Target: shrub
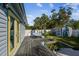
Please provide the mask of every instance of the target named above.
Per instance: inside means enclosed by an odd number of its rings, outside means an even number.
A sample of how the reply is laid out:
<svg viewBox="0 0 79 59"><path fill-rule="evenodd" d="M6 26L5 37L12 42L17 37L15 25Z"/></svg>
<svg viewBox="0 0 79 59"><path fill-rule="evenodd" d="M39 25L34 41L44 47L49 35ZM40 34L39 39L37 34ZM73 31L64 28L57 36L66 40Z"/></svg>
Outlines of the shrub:
<svg viewBox="0 0 79 59"><path fill-rule="evenodd" d="M51 36L54 35L50 32L46 32L42 35L47 36Z"/></svg>

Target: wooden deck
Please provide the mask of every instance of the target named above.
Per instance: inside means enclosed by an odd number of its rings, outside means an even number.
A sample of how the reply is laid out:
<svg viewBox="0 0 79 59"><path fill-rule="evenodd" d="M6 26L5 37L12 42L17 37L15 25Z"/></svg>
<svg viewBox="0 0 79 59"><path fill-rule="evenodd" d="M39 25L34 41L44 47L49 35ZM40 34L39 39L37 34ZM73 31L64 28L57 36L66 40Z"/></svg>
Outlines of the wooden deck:
<svg viewBox="0 0 79 59"><path fill-rule="evenodd" d="M23 42L22 43L20 47L15 55L16 56L27 56L29 52L29 48L30 44L29 41L30 43L29 37L25 37Z"/></svg>
<svg viewBox="0 0 79 59"><path fill-rule="evenodd" d="M47 48L45 46L41 45L41 41L43 41L43 39L41 38L35 38L29 37L25 37L23 42L22 43L20 47L15 55L16 56L55 56L54 52L53 54L52 52L53 51L51 51Z"/></svg>

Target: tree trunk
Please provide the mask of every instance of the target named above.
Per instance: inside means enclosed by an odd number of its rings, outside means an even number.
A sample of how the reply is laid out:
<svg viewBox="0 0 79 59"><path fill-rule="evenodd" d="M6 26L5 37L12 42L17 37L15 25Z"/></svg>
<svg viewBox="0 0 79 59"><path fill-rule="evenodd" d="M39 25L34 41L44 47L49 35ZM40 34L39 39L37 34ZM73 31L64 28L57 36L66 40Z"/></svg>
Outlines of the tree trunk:
<svg viewBox="0 0 79 59"><path fill-rule="evenodd" d="M44 33L46 33L46 27L44 27Z"/></svg>

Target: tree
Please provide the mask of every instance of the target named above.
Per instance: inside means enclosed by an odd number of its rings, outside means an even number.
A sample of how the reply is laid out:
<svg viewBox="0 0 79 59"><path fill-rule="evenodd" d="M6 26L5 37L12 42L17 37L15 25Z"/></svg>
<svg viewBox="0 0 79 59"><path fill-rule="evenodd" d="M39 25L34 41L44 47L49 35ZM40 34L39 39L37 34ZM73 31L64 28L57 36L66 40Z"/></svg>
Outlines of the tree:
<svg viewBox="0 0 79 59"><path fill-rule="evenodd" d="M54 27L58 27L58 28L62 27L69 22L72 12L72 8L68 7L64 8L66 7L60 7L58 11L58 12L54 9L50 12L52 13L49 19L48 15L44 14L43 13L41 17L36 17L34 21L34 27L37 29L44 29L44 33L45 31L45 30L49 28L49 29Z"/></svg>
<svg viewBox="0 0 79 59"><path fill-rule="evenodd" d="M42 28L41 25L40 17L36 17L34 21L34 28L37 29L41 29Z"/></svg>
<svg viewBox="0 0 79 59"><path fill-rule="evenodd" d="M34 26L30 26L28 23L25 27L26 29L30 29L30 31L33 27Z"/></svg>
<svg viewBox="0 0 79 59"><path fill-rule="evenodd" d="M48 21L49 23L49 20L48 15L44 14L42 14L41 19L42 20L40 20L42 24L41 23L42 26L42 30L43 28L45 33L46 31L46 26Z"/></svg>
<svg viewBox="0 0 79 59"><path fill-rule="evenodd" d="M67 25L67 23L70 19L72 13L72 9L73 8L69 7L64 8L66 7L60 7L60 8L57 13L55 9L54 9L50 12L52 13L51 18L52 22L53 20L54 26L55 27L63 27L66 23Z"/></svg>
<svg viewBox="0 0 79 59"><path fill-rule="evenodd" d="M66 7L60 7L58 14L59 18L58 16L59 24L61 27L66 24L67 24L70 19L70 18L72 14L72 8L70 7L64 8Z"/></svg>
<svg viewBox="0 0 79 59"><path fill-rule="evenodd" d="M58 14L54 8L51 12L53 14L49 17L51 18L50 22L52 26L53 27L54 27L58 26L57 22L58 24Z"/></svg>
<svg viewBox="0 0 79 59"><path fill-rule="evenodd" d="M73 26L70 26L74 29L79 29L79 21L74 21L70 24Z"/></svg>
<svg viewBox="0 0 79 59"><path fill-rule="evenodd" d="M54 27L54 22L50 20L49 19L46 25L46 29L50 29Z"/></svg>
<svg viewBox="0 0 79 59"><path fill-rule="evenodd" d="M49 21L48 15L44 14L43 13L41 17L36 17L34 21L34 27L37 29L44 29L44 33L47 27L47 24Z"/></svg>

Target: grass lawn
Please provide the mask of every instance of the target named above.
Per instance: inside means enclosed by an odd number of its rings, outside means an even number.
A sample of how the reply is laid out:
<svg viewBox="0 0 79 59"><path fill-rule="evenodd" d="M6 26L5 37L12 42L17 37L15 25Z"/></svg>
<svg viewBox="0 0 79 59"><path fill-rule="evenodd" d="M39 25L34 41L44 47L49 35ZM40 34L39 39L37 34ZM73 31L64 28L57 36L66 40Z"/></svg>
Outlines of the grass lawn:
<svg viewBox="0 0 79 59"><path fill-rule="evenodd" d="M52 50L54 49L54 44L46 44L49 49Z"/></svg>
<svg viewBox="0 0 79 59"><path fill-rule="evenodd" d="M46 39L56 40L58 42L62 42L69 46L73 48L79 48L79 38L71 37L65 37L61 38L63 37L51 36L46 36ZM63 46L58 46L61 47Z"/></svg>

